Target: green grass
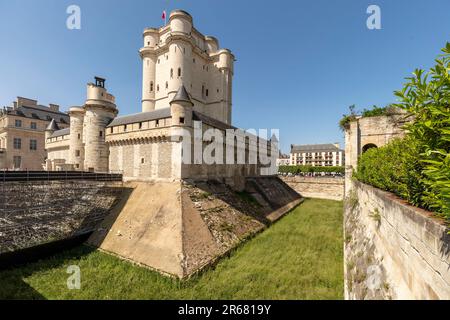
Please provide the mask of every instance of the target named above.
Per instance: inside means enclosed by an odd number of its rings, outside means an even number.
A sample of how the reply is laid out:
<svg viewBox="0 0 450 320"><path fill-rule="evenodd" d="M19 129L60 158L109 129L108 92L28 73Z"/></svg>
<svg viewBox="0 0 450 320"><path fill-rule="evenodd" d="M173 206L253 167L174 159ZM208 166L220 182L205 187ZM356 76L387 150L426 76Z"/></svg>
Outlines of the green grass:
<svg viewBox="0 0 450 320"><path fill-rule="evenodd" d="M342 227L342 202L312 199L306 201L274 225L238 248L228 257L221 260L215 267L187 281L183 282L162 276L157 273L84 246L79 247L40 261L17 268L0 272L0 298L43 299L343 299L343 250ZM81 290L68 290L66 284L68 276L65 269L70 265L78 265L81 270Z"/></svg>

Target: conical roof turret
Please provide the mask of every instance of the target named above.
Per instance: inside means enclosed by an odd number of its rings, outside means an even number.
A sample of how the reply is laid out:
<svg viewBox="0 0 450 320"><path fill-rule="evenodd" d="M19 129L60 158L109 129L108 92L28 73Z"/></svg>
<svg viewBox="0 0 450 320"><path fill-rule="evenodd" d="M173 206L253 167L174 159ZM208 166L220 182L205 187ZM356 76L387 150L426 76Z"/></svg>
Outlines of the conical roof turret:
<svg viewBox="0 0 450 320"><path fill-rule="evenodd" d="M179 89L174 97L170 103L171 104L175 102L187 102L191 104L192 105L194 105L191 100L187 91L184 85L181 85Z"/></svg>

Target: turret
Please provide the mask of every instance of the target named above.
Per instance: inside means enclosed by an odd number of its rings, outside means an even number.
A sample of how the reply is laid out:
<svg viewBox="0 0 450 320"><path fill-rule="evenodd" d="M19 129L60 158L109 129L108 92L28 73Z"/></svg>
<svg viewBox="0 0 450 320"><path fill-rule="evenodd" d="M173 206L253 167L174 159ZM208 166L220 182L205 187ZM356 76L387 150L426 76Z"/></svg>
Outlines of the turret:
<svg viewBox="0 0 450 320"><path fill-rule="evenodd" d="M45 133L45 139L47 140L55 131L59 130L59 128L55 120L53 118L47 127L46 126Z"/></svg>
<svg viewBox="0 0 450 320"><path fill-rule="evenodd" d="M170 13L169 22L170 28L173 33L183 33L187 35L190 35L193 25L193 20L191 15L185 11L183 10L175 10Z"/></svg>
<svg viewBox="0 0 450 320"><path fill-rule="evenodd" d="M159 30L152 28L148 28L144 30L143 39L144 37L144 47L140 51L143 67L142 99L142 112L146 112L151 111L155 109L156 75L156 65L157 59L155 49L159 42Z"/></svg>
<svg viewBox="0 0 450 320"><path fill-rule="evenodd" d="M182 84L174 97L170 103L171 112L172 120L172 125L185 126L192 126L192 114L193 104L185 87Z"/></svg>
<svg viewBox="0 0 450 320"><path fill-rule="evenodd" d="M70 121L70 133L69 138L70 142L69 159L69 163L73 165L76 170L83 171L84 161L84 154L83 133L83 129L85 110L81 107L72 107L69 109Z"/></svg>
<svg viewBox="0 0 450 320"><path fill-rule="evenodd" d="M105 79L95 77L96 83L89 83L87 86L87 99L84 108L84 125L82 135L82 140L85 146L84 163L84 170L99 172L108 172L109 150L105 140L105 134L106 126L111 122L113 118L117 116L118 111L115 104L115 100L114 96L108 93L105 87Z"/></svg>
<svg viewBox="0 0 450 320"><path fill-rule="evenodd" d="M213 53L217 51L219 48L219 44L218 39L212 36L205 36L205 40L207 48L207 50L209 53Z"/></svg>

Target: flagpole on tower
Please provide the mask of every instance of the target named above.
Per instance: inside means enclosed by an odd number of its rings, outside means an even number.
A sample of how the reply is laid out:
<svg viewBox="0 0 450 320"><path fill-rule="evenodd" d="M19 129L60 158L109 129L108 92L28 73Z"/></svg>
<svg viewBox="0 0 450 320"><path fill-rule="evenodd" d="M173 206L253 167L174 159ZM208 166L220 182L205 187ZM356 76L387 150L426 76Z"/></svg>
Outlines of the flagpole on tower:
<svg viewBox="0 0 450 320"><path fill-rule="evenodd" d="M167 24L167 19L166 10L164 10L162 14L162 18L164 21L164 26L168 25Z"/></svg>

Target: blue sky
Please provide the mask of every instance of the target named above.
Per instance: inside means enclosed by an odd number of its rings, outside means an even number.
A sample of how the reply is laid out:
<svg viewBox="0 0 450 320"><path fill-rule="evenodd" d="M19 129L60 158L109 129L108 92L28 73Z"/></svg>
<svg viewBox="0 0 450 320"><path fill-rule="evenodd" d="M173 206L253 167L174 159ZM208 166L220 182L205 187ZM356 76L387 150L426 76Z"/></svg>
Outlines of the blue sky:
<svg viewBox="0 0 450 320"><path fill-rule="evenodd" d="M228 1L198 0L187 1L145 0L87 0L0 0L0 105L9 105L18 95L37 99L41 104L58 103L66 110L69 106L82 104L85 98L85 85L96 75L107 77L107 89L115 95L121 114L140 112L141 86L141 63L138 52L142 44L142 32L144 27L162 26L161 10L183 9L193 14L195 27L205 34L217 36L222 47L230 48L236 56L233 103L233 123L241 128L279 128L282 150L287 153L291 144L343 142L343 135L336 124L352 103L360 109L376 104L381 106L396 100L391 92L402 87L404 80L416 67L429 68L445 43L450 40L450 0L415 1L397 0L384 1L346 0L337 1L327 0ZM72 4L80 5L82 14L82 30L67 30L66 25L66 8ZM381 7L382 30L367 30L367 8L371 3Z"/></svg>

